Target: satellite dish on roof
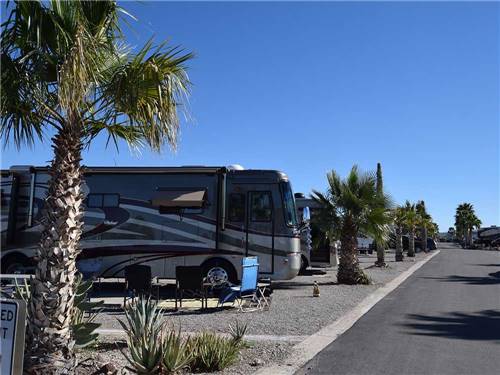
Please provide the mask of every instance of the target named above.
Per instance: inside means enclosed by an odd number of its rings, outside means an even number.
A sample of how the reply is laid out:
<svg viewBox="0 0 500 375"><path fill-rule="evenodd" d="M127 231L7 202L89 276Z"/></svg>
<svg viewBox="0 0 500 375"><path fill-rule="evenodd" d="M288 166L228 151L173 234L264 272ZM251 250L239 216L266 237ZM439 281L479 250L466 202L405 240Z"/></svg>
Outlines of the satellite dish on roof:
<svg viewBox="0 0 500 375"><path fill-rule="evenodd" d="M228 168L226 169L231 170L244 170L244 167L238 164L232 164L226 167Z"/></svg>

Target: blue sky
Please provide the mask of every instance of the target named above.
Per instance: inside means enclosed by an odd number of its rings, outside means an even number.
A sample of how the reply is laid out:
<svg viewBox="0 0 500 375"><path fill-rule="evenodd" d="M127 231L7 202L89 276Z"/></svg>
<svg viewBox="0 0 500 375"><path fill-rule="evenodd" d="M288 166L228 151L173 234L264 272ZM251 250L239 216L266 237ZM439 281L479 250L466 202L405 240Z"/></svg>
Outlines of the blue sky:
<svg viewBox="0 0 500 375"><path fill-rule="evenodd" d="M455 207L462 201L472 202L485 225L500 224L500 177L499 90L500 6L496 3L171 3L164 2L127 3L121 4L139 19L126 34L131 45L138 46L154 35L157 41L167 39L197 53L188 72L194 85L190 103L193 120L183 126L177 154L166 151L160 156L144 150L140 156L130 154L124 145L118 154L113 147L104 149L105 138L99 139L84 156L85 165L224 165L238 163L247 168L281 169L290 176L295 190L307 193L313 188L322 190L326 188L325 172L334 169L345 175L354 163L365 169L375 169L377 161L382 163L385 189L398 201L424 199L430 212L443 230L452 225ZM2 152L2 169L14 164L46 164L51 157L49 143L18 151L11 146Z"/></svg>

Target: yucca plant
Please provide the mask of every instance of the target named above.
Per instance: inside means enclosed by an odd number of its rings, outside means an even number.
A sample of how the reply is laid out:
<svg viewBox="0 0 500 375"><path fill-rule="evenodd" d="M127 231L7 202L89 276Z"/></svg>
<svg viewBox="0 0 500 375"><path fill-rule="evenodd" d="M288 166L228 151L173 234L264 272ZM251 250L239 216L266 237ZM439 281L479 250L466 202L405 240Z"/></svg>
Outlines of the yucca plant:
<svg viewBox="0 0 500 375"><path fill-rule="evenodd" d="M159 374L162 361L163 344L162 341L161 336L149 335L150 336L145 335L135 340L131 339L132 336L128 336L127 341L129 353L122 351L122 353L130 364L128 368L138 374L147 375Z"/></svg>
<svg viewBox="0 0 500 375"><path fill-rule="evenodd" d="M175 374L184 369L188 368L193 358L193 351L191 350L190 339L183 340L181 336L181 330L176 331L172 328L167 335L163 337L162 355L161 366L161 373L166 375Z"/></svg>
<svg viewBox="0 0 500 375"><path fill-rule="evenodd" d="M206 372L219 371L231 365L237 360L241 347L240 345L236 345L232 338L223 337L219 336L213 332L203 332L191 340L190 341L190 346L193 353L193 360L191 364L191 370L199 372Z"/></svg>
<svg viewBox="0 0 500 375"><path fill-rule="evenodd" d="M234 344L239 345L244 345L244 341L243 340L247 330L247 324L243 324L239 321L235 319L235 323L231 325L230 326L229 328L231 337Z"/></svg>
<svg viewBox="0 0 500 375"><path fill-rule="evenodd" d="M157 303L149 299L140 298L125 306L125 321L118 319L118 321L127 335L127 340L129 355L124 350L122 353L130 364L132 370L139 374L158 374L161 366L163 349L163 342L162 337L165 324L162 314L162 309L158 307Z"/></svg>
<svg viewBox="0 0 500 375"><path fill-rule="evenodd" d="M165 323L162 316L163 310L159 308L156 302L149 299L140 298L125 306L125 315L126 321L118 320L119 323L122 327L131 341L138 341L143 337L154 336L158 338L161 336Z"/></svg>

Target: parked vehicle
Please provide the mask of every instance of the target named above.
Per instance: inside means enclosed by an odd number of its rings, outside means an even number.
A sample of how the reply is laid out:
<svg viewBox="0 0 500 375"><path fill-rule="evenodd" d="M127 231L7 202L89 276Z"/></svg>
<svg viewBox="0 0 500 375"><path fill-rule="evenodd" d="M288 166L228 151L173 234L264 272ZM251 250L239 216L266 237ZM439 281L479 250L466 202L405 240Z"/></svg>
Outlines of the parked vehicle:
<svg viewBox="0 0 500 375"><path fill-rule="evenodd" d="M78 269L87 276L110 277L123 277L125 266L142 263L151 267L152 277L175 278L175 266L201 265L206 276L215 284L240 279L241 259L245 256L258 256L260 273L272 279L291 279L299 273L301 259L299 234L294 197L288 177L282 172L270 170L244 170L240 168L212 167L87 167L84 174L85 209L84 230L81 241L81 252L77 260ZM40 221L49 178L47 167L27 166L2 171L1 191L2 209L2 248L1 253L2 273L24 272L33 267L35 254L41 231Z"/></svg>
<svg viewBox="0 0 500 375"><path fill-rule="evenodd" d="M437 245L435 240L431 238L427 238L427 250L435 250L437 249ZM407 235L403 235L402 238L403 246L403 250L407 251L409 248L409 238ZM421 251L423 247L422 244L422 239L416 238L415 239L415 248L416 252Z"/></svg>
<svg viewBox="0 0 500 375"><path fill-rule="evenodd" d="M308 222L309 230L305 230L301 231L301 272L304 272L311 264L312 242L312 231L311 224ZM297 213L299 217L303 217L305 211L307 216L312 214L317 207L317 203L313 200L309 198L305 198L304 193L295 193L295 197Z"/></svg>
<svg viewBox="0 0 500 375"><path fill-rule="evenodd" d="M480 228L477 232L477 240L473 243L480 245L492 247L500 245L500 227L496 226L489 226L491 227Z"/></svg>

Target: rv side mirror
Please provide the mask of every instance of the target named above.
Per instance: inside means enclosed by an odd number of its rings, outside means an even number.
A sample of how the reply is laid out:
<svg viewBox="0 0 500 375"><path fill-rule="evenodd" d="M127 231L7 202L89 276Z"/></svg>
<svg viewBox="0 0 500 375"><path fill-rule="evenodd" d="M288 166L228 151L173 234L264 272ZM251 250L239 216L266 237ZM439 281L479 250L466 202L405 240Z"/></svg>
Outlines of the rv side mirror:
<svg viewBox="0 0 500 375"><path fill-rule="evenodd" d="M308 206L304 207L302 215L302 221L305 222L309 222L310 220L310 210Z"/></svg>

